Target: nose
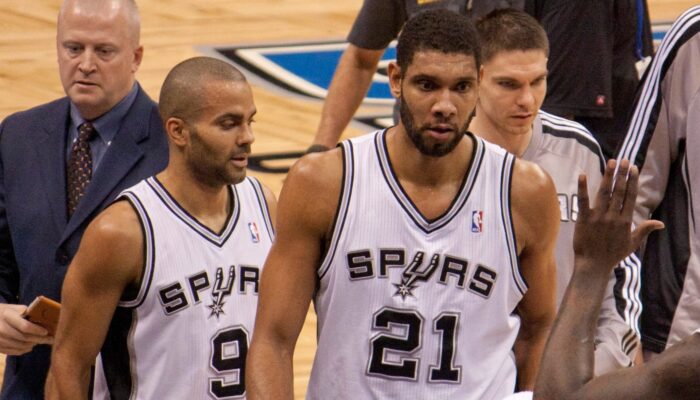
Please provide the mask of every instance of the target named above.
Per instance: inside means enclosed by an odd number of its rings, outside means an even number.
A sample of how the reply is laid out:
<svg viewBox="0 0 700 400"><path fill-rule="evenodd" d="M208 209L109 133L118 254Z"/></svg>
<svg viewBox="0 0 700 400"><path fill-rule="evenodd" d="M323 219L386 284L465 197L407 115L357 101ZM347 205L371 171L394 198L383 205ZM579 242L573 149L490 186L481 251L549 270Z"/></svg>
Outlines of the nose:
<svg viewBox="0 0 700 400"><path fill-rule="evenodd" d="M255 139L253 132L252 125L250 124L244 124L244 126L237 138L237 145L240 146L249 145L253 143Z"/></svg>
<svg viewBox="0 0 700 400"><path fill-rule="evenodd" d="M91 49L85 49L80 56L78 67L79 71L84 74L88 75L95 71L96 67L95 63L95 59L96 55Z"/></svg>
<svg viewBox="0 0 700 400"><path fill-rule="evenodd" d="M434 114L439 115L446 118L455 115L457 112L457 107L453 99L452 100L452 95L449 89L446 89L438 92L436 101L433 105L432 110Z"/></svg>
<svg viewBox="0 0 700 400"><path fill-rule="evenodd" d="M521 90L520 94L517 99L518 105L525 107L531 107L535 102L535 97L533 93L532 88L528 86L524 86Z"/></svg>

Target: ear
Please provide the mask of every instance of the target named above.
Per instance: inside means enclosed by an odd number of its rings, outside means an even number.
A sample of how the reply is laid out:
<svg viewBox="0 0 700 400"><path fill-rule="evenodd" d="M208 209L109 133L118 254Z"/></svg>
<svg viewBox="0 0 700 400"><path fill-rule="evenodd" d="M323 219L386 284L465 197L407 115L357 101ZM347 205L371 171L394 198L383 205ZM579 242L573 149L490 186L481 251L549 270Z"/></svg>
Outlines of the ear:
<svg viewBox="0 0 700 400"><path fill-rule="evenodd" d="M143 50L144 52L143 46L139 46L134 52L134 59L132 63L132 73L135 73L138 69L142 61L143 55Z"/></svg>
<svg viewBox="0 0 700 400"><path fill-rule="evenodd" d="M387 73L389 78L389 82L392 95L397 99L401 97L401 86L402 76L401 69L395 61L391 61L388 66Z"/></svg>
<svg viewBox="0 0 700 400"><path fill-rule="evenodd" d="M171 117L166 120L164 124L165 130L170 142L177 147L184 147L189 141L189 130L186 124L182 119L175 117Z"/></svg>

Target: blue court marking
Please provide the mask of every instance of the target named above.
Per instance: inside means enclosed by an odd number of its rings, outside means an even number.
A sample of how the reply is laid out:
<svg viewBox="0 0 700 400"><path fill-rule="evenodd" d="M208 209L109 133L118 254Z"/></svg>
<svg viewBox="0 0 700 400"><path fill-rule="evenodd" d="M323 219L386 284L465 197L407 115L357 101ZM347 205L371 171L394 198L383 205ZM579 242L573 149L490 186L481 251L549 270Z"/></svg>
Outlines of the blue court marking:
<svg viewBox="0 0 700 400"><path fill-rule="evenodd" d="M263 50L260 54L295 76L323 89L327 89L331 82L337 64L342 54L342 50L305 51L299 48L299 51L294 53L280 53L268 54ZM389 86L387 82L379 81L375 79L372 83L367 96L368 99L391 99L391 95ZM388 61L395 59L396 53L395 48L391 47L386 50L381 59Z"/></svg>

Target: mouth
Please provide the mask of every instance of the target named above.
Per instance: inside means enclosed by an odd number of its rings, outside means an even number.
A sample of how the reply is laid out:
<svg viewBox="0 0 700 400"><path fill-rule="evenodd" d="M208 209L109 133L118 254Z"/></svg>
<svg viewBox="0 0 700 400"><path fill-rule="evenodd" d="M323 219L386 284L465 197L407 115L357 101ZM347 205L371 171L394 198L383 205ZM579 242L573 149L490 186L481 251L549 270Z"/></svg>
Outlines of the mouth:
<svg viewBox="0 0 700 400"><path fill-rule="evenodd" d="M93 82L90 81L78 80L73 82L75 86L86 87L92 87L97 86L97 84Z"/></svg>
<svg viewBox="0 0 700 400"><path fill-rule="evenodd" d="M523 120L525 120L529 119L533 117L534 113L526 112L528 113L519 113L512 115L512 118Z"/></svg>
<svg viewBox="0 0 700 400"><path fill-rule="evenodd" d="M427 126L424 130L430 134L433 137L440 139L444 139L456 130L452 125L448 124L437 124L435 125L431 125Z"/></svg>
<svg viewBox="0 0 700 400"><path fill-rule="evenodd" d="M244 154L239 154L232 157L231 159L234 165L240 168L244 168L247 167L248 163L248 154L246 153L242 153Z"/></svg>

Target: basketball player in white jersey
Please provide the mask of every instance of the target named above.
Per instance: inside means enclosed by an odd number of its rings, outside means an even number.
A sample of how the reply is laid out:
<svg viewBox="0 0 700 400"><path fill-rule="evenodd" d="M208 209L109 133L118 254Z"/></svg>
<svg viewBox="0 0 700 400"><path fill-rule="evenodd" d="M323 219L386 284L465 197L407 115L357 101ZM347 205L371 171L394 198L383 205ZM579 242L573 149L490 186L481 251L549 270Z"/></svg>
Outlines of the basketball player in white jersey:
<svg viewBox="0 0 700 400"><path fill-rule="evenodd" d="M340 148L302 158L291 170L281 194L277 237L265 266L255 334L248 360L249 399L293 399L291 357L312 297L318 317L318 345L307 393L308 399L501 399L517 388L532 388L555 308L555 267L553 255L559 217L554 185L538 166L518 159L466 132L476 101L478 88L479 48L476 30L466 17L442 9L421 13L407 22L398 40L397 61L388 68L392 92L401 102L401 121L397 126L344 142Z"/></svg>
<svg viewBox="0 0 700 400"><path fill-rule="evenodd" d="M479 136L506 149L521 159L536 163L552 177L557 191L560 209L560 227L556 247L557 277L557 304L561 303L566 288L573 272L574 260L573 237L578 210L576 198L578 176L583 173L587 176L590 188L598 188L605 162L598 143L582 125L539 110L547 91L547 72L548 40L545 32L536 20L523 12L511 9L493 11L476 24L480 34L483 58L479 96L475 116L469 129ZM595 366L597 375L631 365L638 342L637 326L641 307L638 297L639 284L638 261L634 255L624 260L609 280L596 334Z"/></svg>
<svg viewBox="0 0 700 400"><path fill-rule="evenodd" d="M256 179L246 177L247 160L254 137L251 127L256 110L251 89L243 75L229 64L212 58L198 57L181 62L168 75L161 90L159 109L169 141L169 164L163 172L128 189L90 225L67 275L63 290L63 307L55 342L47 391L51 399L86 399L91 366L100 352L95 374L95 399L245 399L245 360L252 335L262 267L272 240L275 199Z"/></svg>

